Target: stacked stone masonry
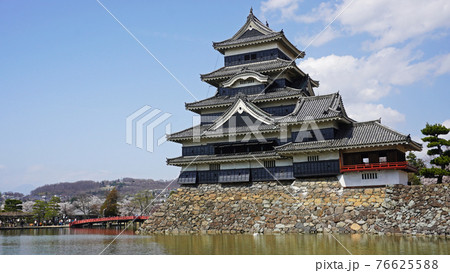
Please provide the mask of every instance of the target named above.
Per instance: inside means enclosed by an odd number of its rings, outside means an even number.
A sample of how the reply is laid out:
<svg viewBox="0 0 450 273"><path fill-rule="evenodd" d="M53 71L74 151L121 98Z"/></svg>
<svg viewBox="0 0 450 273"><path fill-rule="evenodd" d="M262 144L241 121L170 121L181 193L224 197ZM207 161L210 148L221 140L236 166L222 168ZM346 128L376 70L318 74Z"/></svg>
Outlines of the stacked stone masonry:
<svg viewBox="0 0 450 273"><path fill-rule="evenodd" d="M274 182L268 183L254 183L250 185L199 185L195 187L181 187L169 197L166 203L157 209L144 224L138 232L143 234L160 233L172 234L189 233L215 234L220 233L348 233L393 234L428 235L450 236L450 219L449 215L450 199L448 192L449 184L418 186L407 186L399 185L376 188L341 188L339 182L331 180L325 181L313 181L309 180L283 185Z"/></svg>

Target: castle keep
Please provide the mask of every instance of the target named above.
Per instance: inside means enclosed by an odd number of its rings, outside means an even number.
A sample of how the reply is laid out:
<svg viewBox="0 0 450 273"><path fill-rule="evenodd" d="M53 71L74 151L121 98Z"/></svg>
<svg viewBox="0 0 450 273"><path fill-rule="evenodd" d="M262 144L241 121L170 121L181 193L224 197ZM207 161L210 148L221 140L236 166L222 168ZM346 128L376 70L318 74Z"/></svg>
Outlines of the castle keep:
<svg viewBox="0 0 450 273"><path fill-rule="evenodd" d="M295 47L285 36L283 31L276 32L256 18L251 10L246 22L234 36L221 42L213 43L213 47L224 55L224 66L212 72L200 76L203 81L217 88L215 96L199 101L186 104L186 109L202 116L200 125L169 135L168 140L182 144L182 156L168 159L168 164L182 167L178 182L185 185L290 181L321 177L336 177L343 187L372 186L407 183L407 171L415 171L406 163L405 152L421 150L421 145L411 140L409 136L397 132L381 124L381 120L358 122L347 115L341 95L337 93L317 96L314 90L320 84L296 65L296 59L304 57L304 53Z"/></svg>

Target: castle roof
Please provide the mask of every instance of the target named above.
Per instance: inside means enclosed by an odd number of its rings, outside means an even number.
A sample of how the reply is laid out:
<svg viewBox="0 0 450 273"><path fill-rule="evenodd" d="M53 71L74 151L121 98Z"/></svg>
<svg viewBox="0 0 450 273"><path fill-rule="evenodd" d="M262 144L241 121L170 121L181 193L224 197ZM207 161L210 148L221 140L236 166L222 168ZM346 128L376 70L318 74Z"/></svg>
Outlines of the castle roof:
<svg viewBox="0 0 450 273"><path fill-rule="evenodd" d="M338 131L335 139L327 140L294 143L292 142L275 148L275 150L281 154L285 153L300 152L313 152L317 151L361 148L372 147L376 147L398 145L406 145L410 148L417 151L421 150L421 144L418 143L412 140L409 135L404 135L391 129L386 126L381 124L379 120L374 121L362 122L353 122L350 126L342 128Z"/></svg>
<svg viewBox="0 0 450 273"><path fill-rule="evenodd" d="M293 123L305 121L310 120L318 120L337 117L344 117L350 120L347 115L343 104L341 95L338 93L326 94L328 95L314 96L300 97L293 112L292 113L277 120L277 122L282 123Z"/></svg>
<svg viewBox="0 0 450 273"><path fill-rule="evenodd" d="M261 133L274 132L278 132L284 125L291 124L297 124L308 123L312 121L317 122L335 120L341 120L347 123L355 122L347 116L340 93L334 93L332 94L318 96L300 97L293 112L285 116L276 117L265 112L255 105L249 97L242 94L234 97L234 103L215 121L213 125L202 125L194 127L175 133L168 135L168 139L172 141L180 141L197 137L205 138L210 137L221 137L232 134L244 134L256 130L247 126L237 126L231 130L220 127L223 123L236 113L238 107L244 107L243 111L251 114L252 116L261 121L258 128ZM256 101L258 98L255 96L252 98Z"/></svg>
<svg viewBox="0 0 450 273"><path fill-rule="evenodd" d="M213 48L224 54L226 49L234 48L253 45L275 41L279 41L281 43L291 52L295 59L304 56L304 52L297 49L285 36L283 30L277 32L269 28L267 24L263 24L253 13L251 9L246 21L246 22L238 31L235 35L229 39L219 42L213 42Z"/></svg>
<svg viewBox="0 0 450 273"><path fill-rule="evenodd" d="M255 158L259 160L270 160L282 158L276 151L263 151L259 152L251 152L241 153L214 155L185 156L182 156L174 158L167 158L167 164L178 166L189 165L195 161L195 164L208 163L213 163L236 162L249 161Z"/></svg>
<svg viewBox="0 0 450 273"><path fill-rule="evenodd" d="M217 81L222 81L240 73L250 70L251 71L262 73L281 72L287 70L294 70L302 76L307 76L304 72L298 68L294 61L285 60L278 58L276 59L270 60L251 63L243 64L231 66L225 66L206 74L201 74L201 80L213 84L212 82Z"/></svg>
<svg viewBox="0 0 450 273"><path fill-rule="evenodd" d="M290 99L295 99L304 96L304 90L287 87L275 89L270 92L263 92L260 94L247 95L248 100L256 103L261 102L274 101ZM230 106L236 100L236 96L217 96L219 95L195 102L185 104L186 109L194 111L200 109L220 107L226 107Z"/></svg>

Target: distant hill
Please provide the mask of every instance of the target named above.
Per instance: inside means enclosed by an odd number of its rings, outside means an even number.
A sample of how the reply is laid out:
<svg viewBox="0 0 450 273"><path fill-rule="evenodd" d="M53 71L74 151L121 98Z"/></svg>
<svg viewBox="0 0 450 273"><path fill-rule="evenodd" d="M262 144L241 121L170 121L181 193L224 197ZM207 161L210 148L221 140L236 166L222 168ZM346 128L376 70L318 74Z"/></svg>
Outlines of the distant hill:
<svg viewBox="0 0 450 273"><path fill-rule="evenodd" d="M96 182L88 180L87 181L65 182L41 186L31 191L30 195L26 196L31 199L42 196L49 196L57 195L67 200L80 195L95 195L100 197L104 197L108 191L114 187L116 187L121 196L131 195L144 190L161 190L165 188L169 185L170 181L146 179L123 178L117 180ZM167 188L170 190L177 188L178 184L174 182Z"/></svg>

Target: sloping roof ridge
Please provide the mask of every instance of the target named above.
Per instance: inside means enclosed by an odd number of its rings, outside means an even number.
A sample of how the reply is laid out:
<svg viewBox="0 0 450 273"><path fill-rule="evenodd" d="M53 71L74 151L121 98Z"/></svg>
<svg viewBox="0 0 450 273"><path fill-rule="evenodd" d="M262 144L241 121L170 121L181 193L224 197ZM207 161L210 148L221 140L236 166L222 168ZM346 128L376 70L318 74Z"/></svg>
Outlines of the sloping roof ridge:
<svg viewBox="0 0 450 273"><path fill-rule="evenodd" d="M305 99L310 100L317 100L333 96L334 96L338 93L328 93L330 94L318 95L312 96L308 96L304 97Z"/></svg>
<svg viewBox="0 0 450 273"><path fill-rule="evenodd" d="M338 98L340 96L338 92L336 93L334 93L332 97L332 99L329 106L329 109L333 110L337 110L335 109L336 107L336 105L335 105Z"/></svg>
<svg viewBox="0 0 450 273"><path fill-rule="evenodd" d="M185 103L185 106L189 106L190 105L195 104L209 100L215 97L219 97L217 95L213 95L213 96L205 98L205 99L200 100L188 103Z"/></svg>
<svg viewBox="0 0 450 273"><path fill-rule="evenodd" d="M290 115L294 116L298 115L299 112L303 106L305 102L305 97L300 97L297 102L295 107L293 111Z"/></svg>
<svg viewBox="0 0 450 273"><path fill-rule="evenodd" d="M168 133L167 138L172 138L174 135L183 133L198 127L200 128L200 130L207 127L209 125L203 125L199 124L194 126L193 126L183 130L169 134Z"/></svg>
<svg viewBox="0 0 450 273"><path fill-rule="evenodd" d="M344 117L346 117L349 121L354 123L357 122L357 121L349 117L346 111L345 106L344 104L342 95L340 95L339 91L336 92L339 94L339 98L337 106L340 106L341 108L341 113L342 113Z"/></svg>
<svg viewBox="0 0 450 273"><path fill-rule="evenodd" d="M381 118L377 120L375 120L375 124L376 124L381 127L390 131L393 133L403 137L408 138L409 135L406 135L399 132L388 126L381 123Z"/></svg>
<svg viewBox="0 0 450 273"><path fill-rule="evenodd" d="M403 134L393 129L386 125L382 124L381 123L381 118L379 119L373 120L361 122L356 122L352 123L354 127L355 126L361 126L373 124L387 130L392 133L400 137L407 138L408 138L408 135Z"/></svg>

